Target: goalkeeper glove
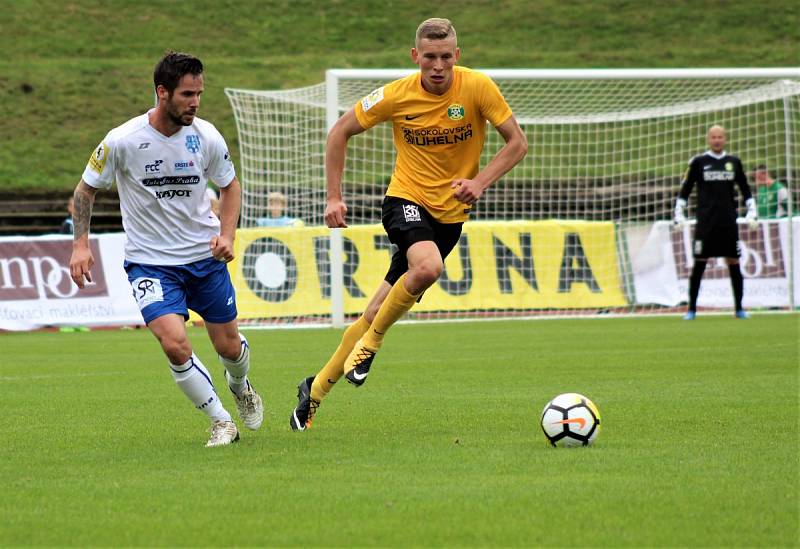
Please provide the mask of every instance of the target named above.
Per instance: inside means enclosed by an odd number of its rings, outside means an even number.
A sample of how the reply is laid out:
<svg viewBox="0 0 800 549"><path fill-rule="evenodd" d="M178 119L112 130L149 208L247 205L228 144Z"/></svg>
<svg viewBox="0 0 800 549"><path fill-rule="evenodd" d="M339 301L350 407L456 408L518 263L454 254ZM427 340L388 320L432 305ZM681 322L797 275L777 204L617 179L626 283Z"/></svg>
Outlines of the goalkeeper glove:
<svg viewBox="0 0 800 549"><path fill-rule="evenodd" d="M758 218L757 211L756 202L753 198L749 198L745 203L747 210L746 214L745 219L748 223L751 229L756 229L758 226L757 220Z"/></svg>
<svg viewBox="0 0 800 549"><path fill-rule="evenodd" d="M687 204L686 200L681 198L677 198L675 206L673 223L675 227L682 227L687 221L687 219L684 212Z"/></svg>

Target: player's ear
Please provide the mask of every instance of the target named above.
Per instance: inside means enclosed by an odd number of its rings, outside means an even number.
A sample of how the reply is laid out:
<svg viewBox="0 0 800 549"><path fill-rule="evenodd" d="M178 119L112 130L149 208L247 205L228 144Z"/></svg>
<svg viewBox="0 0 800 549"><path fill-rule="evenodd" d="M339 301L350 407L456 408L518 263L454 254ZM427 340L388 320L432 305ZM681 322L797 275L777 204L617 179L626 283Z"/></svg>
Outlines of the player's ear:
<svg viewBox="0 0 800 549"><path fill-rule="evenodd" d="M419 65L419 54L418 50L414 47L415 48L412 48L410 53L412 59L415 64Z"/></svg>
<svg viewBox="0 0 800 549"><path fill-rule="evenodd" d="M167 89L161 84L159 84L156 88L156 94L158 98L159 102L163 100L167 100L169 97L169 93Z"/></svg>
<svg viewBox="0 0 800 549"><path fill-rule="evenodd" d="M455 50L454 57L455 61L458 62L460 58L460 48L458 47L457 46Z"/></svg>

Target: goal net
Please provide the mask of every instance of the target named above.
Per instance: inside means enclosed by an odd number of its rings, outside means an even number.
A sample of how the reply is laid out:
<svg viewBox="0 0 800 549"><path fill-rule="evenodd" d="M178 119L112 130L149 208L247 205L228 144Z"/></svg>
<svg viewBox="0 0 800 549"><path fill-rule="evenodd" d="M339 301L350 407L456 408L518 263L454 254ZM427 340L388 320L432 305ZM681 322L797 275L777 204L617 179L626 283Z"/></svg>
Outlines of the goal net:
<svg viewBox="0 0 800 549"><path fill-rule="evenodd" d="M685 301L688 271L691 267L691 226L682 231L673 231L669 224L681 177L691 157L706 150L705 135L709 125L722 124L728 131L727 151L741 157L755 194L754 168L761 164L792 193L800 140L800 69L699 69L695 70L484 70L500 87L530 143L527 157L483 195L446 265L444 275L409 315L418 319L675 311ZM360 313L385 273L392 249L380 225L380 204L393 170L394 154L391 126L384 123L350 140L343 183L349 229L332 231L324 227L325 190L324 161L326 133L339 116L372 90L414 71L396 70L328 70L325 83L298 89L263 91L226 89L238 126L243 202L235 277L240 283L239 302L246 316L268 323L340 323ZM789 214L761 221L757 229L739 225L744 249L745 307L796 307L797 224ZM710 263L701 288L700 306L729 309L733 300L723 264ZM272 225L269 202L276 192L286 197L284 217L295 222L289 226ZM489 129L481 161L483 167L504 143L498 133ZM796 192L786 207L797 207Z"/></svg>

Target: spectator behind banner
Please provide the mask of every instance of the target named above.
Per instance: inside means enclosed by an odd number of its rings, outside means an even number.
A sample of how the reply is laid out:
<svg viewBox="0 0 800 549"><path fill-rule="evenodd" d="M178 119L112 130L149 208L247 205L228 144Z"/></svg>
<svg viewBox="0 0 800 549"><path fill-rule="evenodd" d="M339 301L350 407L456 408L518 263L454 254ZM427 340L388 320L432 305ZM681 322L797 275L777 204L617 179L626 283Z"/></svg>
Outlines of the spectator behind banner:
<svg viewBox="0 0 800 549"><path fill-rule="evenodd" d="M264 227L299 227L305 225L301 219L287 216L284 212L287 202L286 196L280 192L270 192L267 197L267 207L268 217L257 218L256 222L257 226Z"/></svg>
<svg viewBox="0 0 800 549"><path fill-rule="evenodd" d="M65 219L61 225L59 232L61 234L73 234L73 212L74 206L73 197L70 197L67 203L67 209L69 216Z"/></svg>
<svg viewBox="0 0 800 549"><path fill-rule="evenodd" d="M759 218L772 219L784 217L788 216L789 194L787 187L783 183L772 178L765 164L760 164L755 168L754 177L757 188L756 198L757 202Z"/></svg>

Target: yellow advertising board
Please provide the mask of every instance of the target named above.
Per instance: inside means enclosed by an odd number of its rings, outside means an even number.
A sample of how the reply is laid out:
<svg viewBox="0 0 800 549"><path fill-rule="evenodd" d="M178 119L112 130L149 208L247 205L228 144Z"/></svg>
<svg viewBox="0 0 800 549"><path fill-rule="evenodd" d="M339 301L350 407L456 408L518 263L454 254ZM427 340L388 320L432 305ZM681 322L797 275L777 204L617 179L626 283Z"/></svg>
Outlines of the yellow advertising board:
<svg viewBox="0 0 800 549"><path fill-rule="evenodd" d="M459 242L446 261L443 276L413 309L419 312L448 311L559 309L624 306L627 302L622 289L614 225L610 222L548 221L466 222ZM261 318L330 314L329 229L322 227L240 229L237 233L236 258L229 266L237 293L237 304L240 318ZM347 315L361 312L388 269L393 248L380 225L350 227L343 230L344 252L344 308Z"/></svg>

